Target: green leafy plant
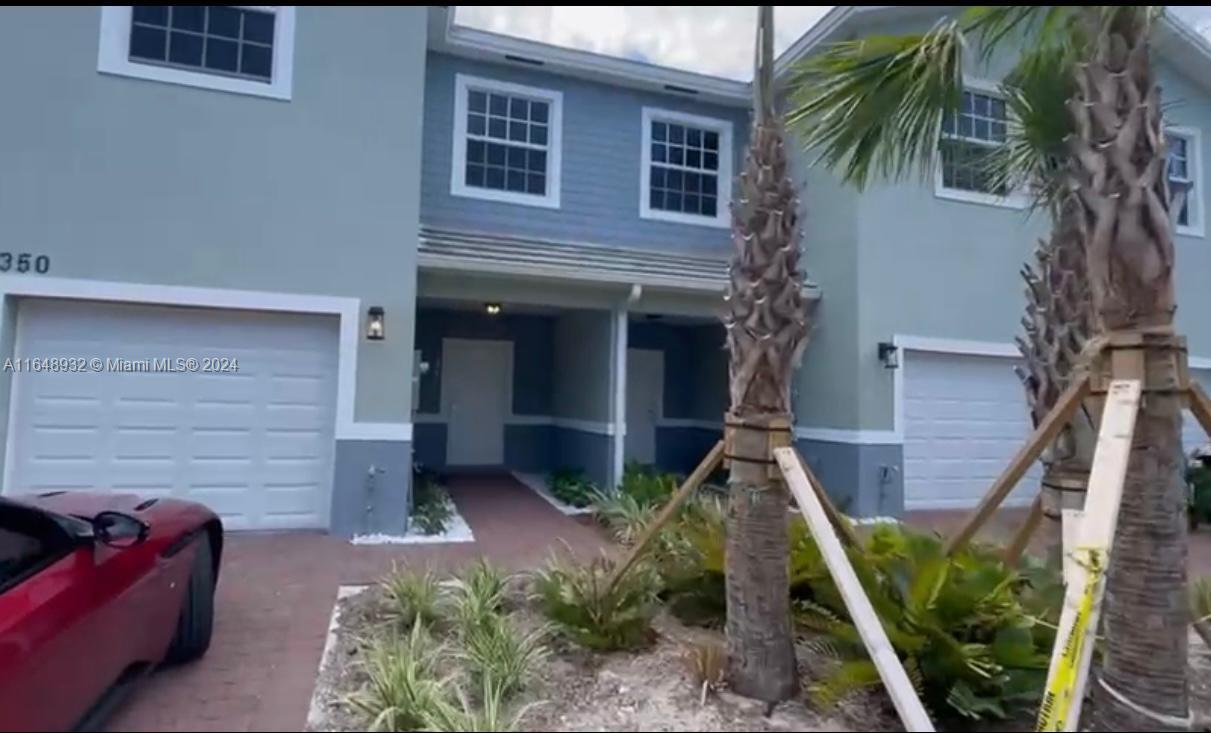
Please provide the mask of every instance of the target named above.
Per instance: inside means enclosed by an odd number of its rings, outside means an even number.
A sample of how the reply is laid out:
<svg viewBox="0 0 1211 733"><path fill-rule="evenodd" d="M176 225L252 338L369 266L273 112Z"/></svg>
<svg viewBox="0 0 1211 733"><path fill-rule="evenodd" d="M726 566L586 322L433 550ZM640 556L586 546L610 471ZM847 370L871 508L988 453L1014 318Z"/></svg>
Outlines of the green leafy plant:
<svg viewBox="0 0 1211 733"><path fill-rule="evenodd" d="M533 591L546 616L575 642L588 648L602 651L639 648L649 643L653 634L651 624L657 605L657 581L648 566L641 564L633 568L611 587L609 581L615 565L603 555L586 565L575 565L553 557L546 568L533 574Z"/></svg>
<svg viewBox="0 0 1211 733"><path fill-rule="evenodd" d="M1196 580L1190 584L1189 597L1190 607L1191 625L1207 647L1211 650L1211 579L1203 577Z"/></svg>
<svg viewBox="0 0 1211 733"><path fill-rule="evenodd" d="M926 705L937 714L948 714L970 719L1005 718L1017 707L1034 706L1041 692L1055 635L1053 625L1046 620L1058 614L1058 581L1039 563L1020 573L1005 566L992 548L970 547L946 558L940 539L888 524L874 529L865 547L849 551L850 561L892 643ZM795 617L800 626L824 636L816 651L826 651L841 663L830 673L816 681L808 690L816 705L827 706L854 689L878 684L878 678L830 575L808 579L810 594L795 601Z"/></svg>
<svg viewBox="0 0 1211 733"><path fill-rule="evenodd" d="M518 630L508 617L495 614L463 629L460 650L456 652L457 658L462 661L475 679L486 686L490 683L494 690L507 697L522 689L535 670L548 656L549 652L544 643L547 633L543 628L524 633Z"/></svg>
<svg viewBox="0 0 1211 733"><path fill-rule="evenodd" d="M630 460L625 466L624 473L618 488L619 492L632 498L640 505L646 507L659 506L666 502L676 489L679 483L677 476L673 474L660 472L652 467Z"/></svg>
<svg viewBox="0 0 1211 733"><path fill-rule="evenodd" d="M461 687L455 686L455 701L441 700L426 713L426 730L454 733L465 731L514 731L519 729L522 717L533 707L533 703L525 705L509 717L506 696L501 687L486 676L482 681L479 705L470 698Z"/></svg>
<svg viewBox="0 0 1211 733"><path fill-rule="evenodd" d="M450 679L436 677L436 666L444 651L442 646L433 642L418 619L412 626L410 633L403 637L393 634L365 645L363 649L363 666L368 679L362 688L348 698L348 705L366 717L368 729L374 731L402 731L419 729L436 713L446 698Z"/></svg>
<svg viewBox="0 0 1211 733"><path fill-rule="evenodd" d="M430 570L420 573L402 571L393 563L392 572L379 583L389 603L387 616L404 629L411 628L417 622L428 625L440 620L441 585L438 577Z"/></svg>
<svg viewBox="0 0 1211 733"><path fill-rule="evenodd" d="M506 600L508 577L485 559L481 557L460 575L445 581L442 585L449 601L453 606L453 616L459 627L464 633L469 629L488 622L499 614Z"/></svg>
<svg viewBox="0 0 1211 733"><path fill-rule="evenodd" d="M447 491L433 476L424 475L422 479L414 484L411 519L422 533L428 535L440 534L445 531L454 514L454 505Z"/></svg>
<svg viewBox="0 0 1211 733"><path fill-rule="evenodd" d="M598 490L595 484L585 476L581 470L564 468L552 473L548 479L548 487L552 495L564 503L574 507L580 508L589 506Z"/></svg>
<svg viewBox="0 0 1211 733"><path fill-rule="evenodd" d="M655 516L657 510L655 506L643 504L632 496L620 491L596 492L593 502L594 515L607 529L618 543L625 545L632 545Z"/></svg>

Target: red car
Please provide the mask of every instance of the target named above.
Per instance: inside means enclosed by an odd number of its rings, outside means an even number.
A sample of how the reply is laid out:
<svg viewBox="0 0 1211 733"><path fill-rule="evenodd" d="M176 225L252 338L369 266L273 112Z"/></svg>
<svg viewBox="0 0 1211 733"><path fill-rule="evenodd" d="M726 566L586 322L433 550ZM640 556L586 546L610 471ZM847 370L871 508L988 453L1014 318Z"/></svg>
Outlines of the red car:
<svg viewBox="0 0 1211 733"><path fill-rule="evenodd" d="M173 499L145 499L129 495L53 492L16 500L0 498L0 731L47 731L96 727L130 683L160 663L188 661L203 655L209 646L213 616L213 597L224 536L220 519L201 505Z"/></svg>

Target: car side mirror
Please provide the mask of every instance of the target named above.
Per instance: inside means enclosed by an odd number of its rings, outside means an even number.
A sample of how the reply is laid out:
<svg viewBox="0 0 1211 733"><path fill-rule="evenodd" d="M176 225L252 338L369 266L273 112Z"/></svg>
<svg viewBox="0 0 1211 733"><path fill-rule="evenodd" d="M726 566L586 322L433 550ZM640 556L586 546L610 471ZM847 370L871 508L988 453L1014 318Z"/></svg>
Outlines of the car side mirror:
<svg viewBox="0 0 1211 733"><path fill-rule="evenodd" d="M144 521L125 513L114 511L102 511L93 518L92 523L96 539L106 545L121 549L135 546L146 540L149 532L149 527Z"/></svg>

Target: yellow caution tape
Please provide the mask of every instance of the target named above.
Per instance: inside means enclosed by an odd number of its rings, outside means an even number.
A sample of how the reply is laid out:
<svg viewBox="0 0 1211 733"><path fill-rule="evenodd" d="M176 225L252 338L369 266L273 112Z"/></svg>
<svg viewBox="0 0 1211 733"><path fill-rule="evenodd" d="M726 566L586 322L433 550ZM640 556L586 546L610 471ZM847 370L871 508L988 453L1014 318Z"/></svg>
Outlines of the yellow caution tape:
<svg viewBox="0 0 1211 733"><path fill-rule="evenodd" d="M1049 675L1038 717L1036 731L1065 731L1074 700L1079 667L1085 645L1091 631L1088 627L1092 616L1097 588L1101 581L1104 569L1098 550L1087 550L1090 559L1086 567L1088 573L1084 590L1071 631L1065 640L1061 656Z"/></svg>

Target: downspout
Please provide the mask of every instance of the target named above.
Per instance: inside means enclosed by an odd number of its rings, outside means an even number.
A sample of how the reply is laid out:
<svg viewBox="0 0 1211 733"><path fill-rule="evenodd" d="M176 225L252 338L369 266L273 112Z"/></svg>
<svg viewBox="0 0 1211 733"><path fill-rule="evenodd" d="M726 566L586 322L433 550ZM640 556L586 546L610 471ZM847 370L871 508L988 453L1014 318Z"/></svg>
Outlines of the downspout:
<svg viewBox="0 0 1211 733"><path fill-rule="evenodd" d="M625 300L616 307L614 312L613 331L614 358L613 371L613 453L612 458L611 487L616 488L622 480L625 462L626 409L628 329L629 307L641 300L643 289L639 283L633 283Z"/></svg>

